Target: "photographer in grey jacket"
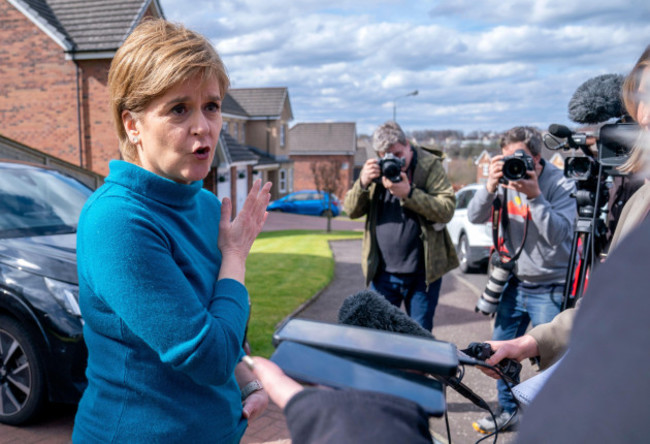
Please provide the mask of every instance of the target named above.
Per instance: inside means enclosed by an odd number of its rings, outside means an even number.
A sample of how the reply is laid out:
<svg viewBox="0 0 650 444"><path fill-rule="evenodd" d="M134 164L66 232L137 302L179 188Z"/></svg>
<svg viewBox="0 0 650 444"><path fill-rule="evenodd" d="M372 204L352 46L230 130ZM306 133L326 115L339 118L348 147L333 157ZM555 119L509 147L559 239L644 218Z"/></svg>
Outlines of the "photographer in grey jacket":
<svg viewBox="0 0 650 444"><path fill-rule="evenodd" d="M506 340L522 336L531 322L534 326L549 322L560 312L571 246L576 209L575 199L570 196L575 190L575 184L565 177L562 171L541 159L542 135L532 127L515 127L504 134L500 141L502 155L494 156L491 160L486 187L478 190L468 206L468 217L472 223L481 223L490 219L495 200L499 199L503 220L500 224L502 243L510 256L501 255L503 263L520 251L497 306L493 340ZM500 429L514 428L518 422L516 405L504 382L499 380L497 384L500 408L496 426ZM526 168L519 180L506 180L513 175L503 165L513 155L517 157L526 157ZM473 428L482 433L492 433L496 425L490 416L473 423Z"/></svg>

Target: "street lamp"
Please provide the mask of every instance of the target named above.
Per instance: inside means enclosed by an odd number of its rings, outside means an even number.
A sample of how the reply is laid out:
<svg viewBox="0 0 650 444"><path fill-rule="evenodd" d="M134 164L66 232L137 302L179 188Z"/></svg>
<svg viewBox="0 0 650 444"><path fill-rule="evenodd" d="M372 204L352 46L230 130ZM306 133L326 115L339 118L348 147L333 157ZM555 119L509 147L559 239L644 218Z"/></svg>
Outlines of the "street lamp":
<svg viewBox="0 0 650 444"><path fill-rule="evenodd" d="M393 101L393 121L396 121L396 103L397 99L410 96L414 96L418 95L418 90L415 90L405 95L396 97Z"/></svg>

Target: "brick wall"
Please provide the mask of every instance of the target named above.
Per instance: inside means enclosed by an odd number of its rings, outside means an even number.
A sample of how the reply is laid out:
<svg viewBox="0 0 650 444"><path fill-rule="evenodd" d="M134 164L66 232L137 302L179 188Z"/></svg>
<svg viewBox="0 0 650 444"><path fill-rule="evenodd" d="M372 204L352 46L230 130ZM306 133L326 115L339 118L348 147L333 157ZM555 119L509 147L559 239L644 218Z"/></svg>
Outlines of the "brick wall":
<svg viewBox="0 0 650 444"><path fill-rule="evenodd" d="M63 48L54 41L21 13L5 1L0 1L0 93L0 133L23 144L56 156L66 161L79 165L78 126L76 112L76 72L74 63L65 60Z"/></svg>
<svg viewBox="0 0 650 444"><path fill-rule="evenodd" d="M107 83L110 60L91 60L78 62L81 69L82 99L83 143L83 155L84 167L104 175L108 174L108 162L112 159L120 158L118 140L110 109Z"/></svg>
<svg viewBox="0 0 650 444"><path fill-rule="evenodd" d="M109 109L107 85L107 79L110 60L79 61L79 83L77 79L77 66L73 60L66 60L63 48L20 12L4 0L0 0L0 101L0 134L28 146L103 175L108 174L108 160L119 157L118 143ZM81 109L79 114L77 104L77 82L80 90Z"/></svg>
<svg viewBox="0 0 650 444"><path fill-rule="evenodd" d="M339 198L343 198L348 189L352 186L353 168L353 156L338 155L320 156L291 156L291 159L294 160L294 183L293 185L294 191L309 189L316 189L311 168L311 163L314 162L330 160L339 160L342 164L347 163L347 169L340 170L341 185L339 190L335 193Z"/></svg>

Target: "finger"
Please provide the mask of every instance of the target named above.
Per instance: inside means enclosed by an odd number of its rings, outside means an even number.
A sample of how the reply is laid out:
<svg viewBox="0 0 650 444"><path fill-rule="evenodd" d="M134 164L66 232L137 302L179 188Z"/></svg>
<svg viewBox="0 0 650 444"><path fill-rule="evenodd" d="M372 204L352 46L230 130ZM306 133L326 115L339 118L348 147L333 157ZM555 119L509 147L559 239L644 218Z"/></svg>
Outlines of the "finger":
<svg viewBox="0 0 650 444"><path fill-rule="evenodd" d="M250 409L248 408L246 404L245 403L242 409L242 415L245 419L249 419L251 415Z"/></svg>
<svg viewBox="0 0 650 444"><path fill-rule="evenodd" d="M260 191L259 198L259 206L265 211L270 201L271 196L270 191L272 187L272 182L266 182Z"/></svg>
<svg viewBox="0 0 650 444"><path fill-rule="evenodd" d="M260 190L261 186L261 179L256 179L253 183L253 184L245 200L242 210L243 211L252 205L254 205L254 201L256 200Z"/></svg>
<svg viewBox="0 0 650 444"><path fill-rule="evenodd" d="M221 212L220 225L220 229L229 225L231 221L232 211L232 201L227 197L222 198Z"/></svg>

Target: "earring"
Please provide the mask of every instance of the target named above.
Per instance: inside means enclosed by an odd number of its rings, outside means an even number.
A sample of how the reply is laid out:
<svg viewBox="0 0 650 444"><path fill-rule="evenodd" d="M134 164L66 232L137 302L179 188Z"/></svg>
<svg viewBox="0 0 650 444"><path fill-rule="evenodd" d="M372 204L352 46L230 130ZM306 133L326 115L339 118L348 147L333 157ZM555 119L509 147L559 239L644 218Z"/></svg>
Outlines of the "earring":
<svg viewBox="0 0 650 444"><path fill-rule="evenodd" d="M136 144L137 144L139 140L138 136L134 136L133 139L133 143Z"/></svg>

